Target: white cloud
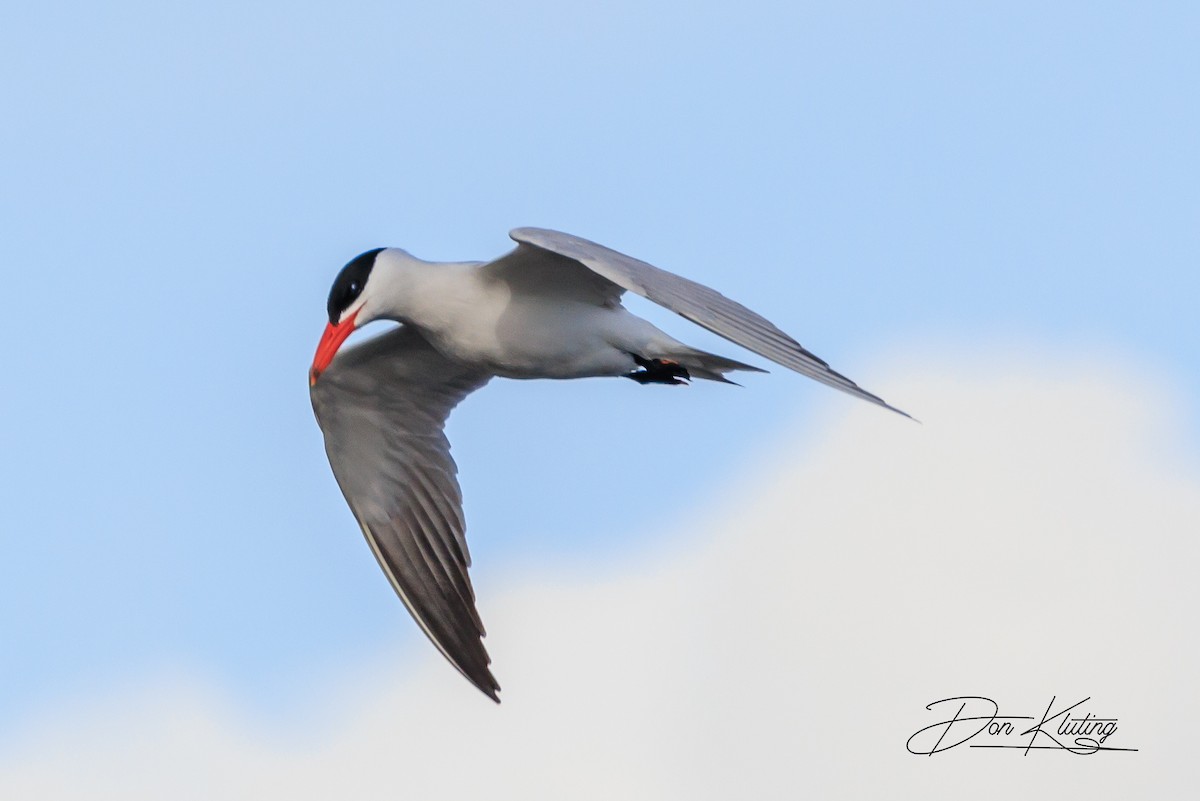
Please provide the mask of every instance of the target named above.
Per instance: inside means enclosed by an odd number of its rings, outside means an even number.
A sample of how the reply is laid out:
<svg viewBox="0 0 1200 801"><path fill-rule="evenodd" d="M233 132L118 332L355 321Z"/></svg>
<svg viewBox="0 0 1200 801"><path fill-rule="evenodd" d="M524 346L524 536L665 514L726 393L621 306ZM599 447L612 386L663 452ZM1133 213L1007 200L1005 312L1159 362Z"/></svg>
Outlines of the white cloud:
<svg viewBox="0 0 1200 801"><path fill-rule="evenodd" d="M1016 798L1066 792L1091 799L1183 796L1189 778L1200 666L1195 642L1197 534L1200 530L1200 476L1172 442L1181 424L1167 391L1148 385L1144 375L1062 357L1040 367L976 353L970 359L928 358L895 381L876 381L923 419L923 426L835 398L820 434L782 440L765 458L762 473L680 522L680 533L598 576L578 564L551 575L532 574L484 588L490 647L504 691L501 708L484 700L428 648L418 666L383 655L373 666L352 666L319 692L295 732L266 731L198 682L181 679L56 712L0 756L0 798L517 798ZM907 736L936 720L922 706L942 697L989 694L1007 714L1039 715L1054 694L1062 705L1092 695L1089 712L1121 718L1109 745L1141 748L1138 753L1071 754L957 749L927 759L905 753Z"/></svg>

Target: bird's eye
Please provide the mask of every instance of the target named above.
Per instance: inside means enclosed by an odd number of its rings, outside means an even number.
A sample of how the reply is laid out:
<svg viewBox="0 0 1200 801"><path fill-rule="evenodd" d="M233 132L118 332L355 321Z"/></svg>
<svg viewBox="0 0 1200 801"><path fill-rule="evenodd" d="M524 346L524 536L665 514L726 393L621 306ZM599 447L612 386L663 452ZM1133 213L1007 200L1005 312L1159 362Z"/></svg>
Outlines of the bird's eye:
<svg viewBox="0 0 1200 801"><path fill-rule="evenodd" d="M359 298L373 268L376 256L384 249L380 248L363 253L346 264L339 273L331 289L327 304L329 320L332 325L337 325L342 313Z"/></svg>

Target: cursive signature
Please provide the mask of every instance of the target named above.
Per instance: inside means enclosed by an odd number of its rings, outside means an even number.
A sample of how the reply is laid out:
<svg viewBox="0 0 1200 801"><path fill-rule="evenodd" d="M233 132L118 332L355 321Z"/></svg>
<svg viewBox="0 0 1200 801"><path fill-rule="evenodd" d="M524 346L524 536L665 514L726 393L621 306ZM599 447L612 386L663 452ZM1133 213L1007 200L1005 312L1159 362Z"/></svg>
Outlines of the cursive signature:
<svg viewBox="0 0 1200 801"><path fill-rule="evenodd" d="M1001 715L999 705L992 699L981 696L959 696L932 702L925 709L944 715L953 711L950 717L924 727L909 737L906 746L909 753L932 756L969 742L971 748L1020 749L1027 756L1031 750L1059 750L1078 755L1090 755L1103 751L1135 751L1139 749L1106 744L1118 733L1118 719L1114 717L1099 717L1081 708L1089 701L1090 697L1055 711L1056 696L1052 697L1039 721L1030 727L1024 721L1039 720L1035 716Z"/></svg>

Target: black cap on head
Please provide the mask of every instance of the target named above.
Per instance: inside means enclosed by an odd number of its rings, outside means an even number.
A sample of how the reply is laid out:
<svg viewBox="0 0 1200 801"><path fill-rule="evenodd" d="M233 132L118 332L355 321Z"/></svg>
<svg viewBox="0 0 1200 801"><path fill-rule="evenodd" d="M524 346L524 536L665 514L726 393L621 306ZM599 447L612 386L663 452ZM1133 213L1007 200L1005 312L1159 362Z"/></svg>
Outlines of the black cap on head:
<svg viewBox="0 0 1200 801"><path fill-rule="evenodd" d="M377 248L365 252L354 258L344 266L335 279L328 300L327 307L330 323L336 326L341 315L359 296L364 288L377 256L384 248Z"/></svg>

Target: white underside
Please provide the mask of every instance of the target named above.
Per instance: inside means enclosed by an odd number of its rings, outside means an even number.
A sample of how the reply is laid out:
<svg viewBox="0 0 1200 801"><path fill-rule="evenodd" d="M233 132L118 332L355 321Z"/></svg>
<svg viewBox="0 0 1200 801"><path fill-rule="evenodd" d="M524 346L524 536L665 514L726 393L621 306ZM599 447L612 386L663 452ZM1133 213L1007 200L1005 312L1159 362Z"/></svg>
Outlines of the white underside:
<svg viewBox="0 0 1200 801"><path fill-rule="evenodd" d="M496 375L513 378L569 378L622 375L638 369L632 353L645 358L667 357L676 350L687 350L685 346L622 307L608 308L580 303L551 302L540 297L507 300L502 306L485 310L477 308L470 317L447 329L429 332L432 344L449 357L462 362L481 365Z"/></svg>

